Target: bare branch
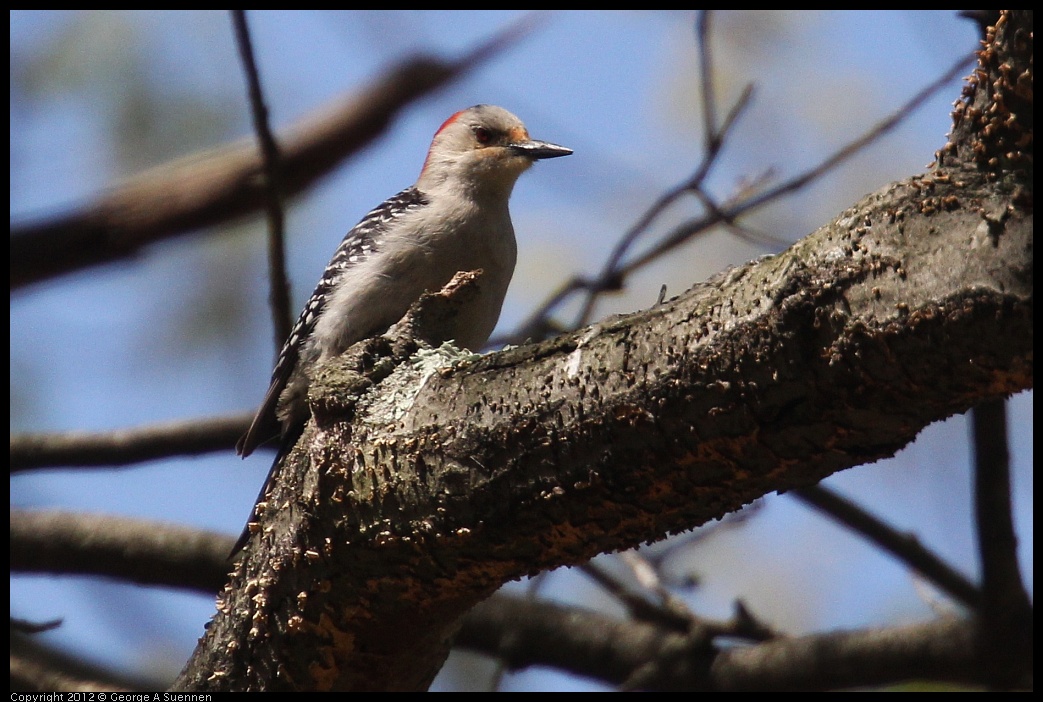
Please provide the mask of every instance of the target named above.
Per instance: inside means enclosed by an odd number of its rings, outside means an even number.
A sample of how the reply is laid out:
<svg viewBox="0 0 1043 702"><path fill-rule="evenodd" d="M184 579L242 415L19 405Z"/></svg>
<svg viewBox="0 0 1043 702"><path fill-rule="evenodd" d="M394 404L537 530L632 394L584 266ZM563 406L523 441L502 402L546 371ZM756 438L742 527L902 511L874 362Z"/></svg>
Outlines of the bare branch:
<svg viewBox="0 0 1043 702"><path fill-rule="evenodd" d="M36 655L27 656L12 651L10 658L10 670L11 690L22 692L58 693L66 692L90 695L101 692L129 692L131 688L118 685L108 681L87 678L71 675L62 669L49 666Z"/></svg>
<svg viewBox="0 0 1043 702"><path fill-rule="evenodd" d="M1010 494L1009 456L1007 441L1005 402L999 398L978 405L971 412L975 458L975 513L982 567L981 630L980 651L990 665L990 683L1002 687L1021 684L1020 679L1028 655L1029 666L1032 658L1033 619L1032 606L1022 581L1017 556L1017 541L1012 518Z"/></svg>
<svg viewBox="0 0 1043 702"><path fill-rule="evenodd" d="M864 134L847 144L815 166L775 187L727 208L729 215L733 218L799 190L837 167L895 128L909 116L926 103L928 99L973 65L975 61L974 55L969 55L956 61L950 68L937 79L922 89L902 105Z"/></svg>
<svg viewBox="0 0 1043 702"><path fill-rule="evenodd" d="M179 455L190 455L229 450L248 425L252 417L247 413L232 416L171 422L139 428L94 433L80 432L12 435L10 443L10 467L12 473L36 468L60 468L74 466L109 467L127 465Z"/></svg>
<svg viewBox="0 0 1043 702"><path fill-rule="evenodd" d="M49 511L31 512L12 509L10 522L11 572L98 575L139 583L185 588L209 594L217 591L226 580L229 567L226 557L234 540L228 536L184 527L128 518Z"/></svg>
<svg viewBox="0 0 1043 702"><path fill-rule="evenodd" d="M713 82L712 53L709 46L711 11L707 10L702 10L697 13L696 30L696 43L699 54L699 63L704 132L704 151L709 154L720 147L717 143L716 112L716 103Z"/></svg>
<svg viewBox="0 0 1043 702"><path fill-rule="evenodd" d="M167 681L154 677L128 676L127 672L116 672L41 642L39 637L23 634L19 627L12 627L10 640L11 658L11 691L60 692L74 692L136 690L158 690L163 688Z"/></svg>
<svg viewBox="0 0 1043 702"><path fill-rule="evenodd" d="M687 630L695 620L691 612L679 601L671 597L661 597L659 602L652 602L644 593L635 592L595 563L587 563L578 567L581 571L597 583L619 601L628 611L632 617L640 620L655 622L659 625L682 631ZM662 595L666 593L661 591L656 594Z"/></svg>
<svg viewBox="0 0 1043 702"><path fill-rule="evenodd" d="M824 513L894 556L960 602L972 611L978 611L981 600L981 593L977 586L920 543L916 536L900 533L885 522L867 512L860 506L819 485L796 490L789 493Z"/></svg>
<svg viewBox="0 0 1043 702"><path fill-rule="evenodd" d="M724 691L747 690L828 690L833 688L891 684L918 679L974 682L982 672L972 653L973 624L952 618L909 626L780 638L756 645L721 648L694 645L688 635L641 621L620 621L583 609L498 595L476 606L466 617L457 639L458 646L500 657L514 670L543 664L612 684L624 684L638 669L645 669L641 687L650 690Z"/></svg>
<svg viewBox="0 0 1043 702"><path fill-rule="evenodd" d="M284 217L282 198L281 159L278 146L269 126L267 108L265 104L252 46L245 10L231 10L234 30L248 85L248 93L254 125L261 151L266 194L265 207L268 223L269 277L271 310L276 354L288 337L292 323L289 296L289 285L286 273Z"/></svg>
<svg viewBox="0 0 1043 702"><path fill-rule="evenodd" d="M936 93L967 68L974 61L973 56L961 59L940 77L920 91L886 118L862 135L839 149L808 170L762 193L720 206L717 210L678 226L652 249L630 261L619 269L618 275L629 275L679 246L718 222L733 222L739 217L796 192L840 165L892 130Z"/></svg>
<svg viewBox="0 0 1043 702"><path fill-rule="evenodd" d="M573 328L589 322L598 296L604 292L620 289L628 276L714 226L723 222L733 227L739 217L796 192L835 168L893 129L973 62L974 58L970 56L959 60L950 69L865 133L827 157L815 166L773 188L719 205L701 189L701 184L709 172L723 142L725 131L733 126L752 95L752 87L748 85L725 120L720 132L714 132L708 124L704 128L716 137L706 141L712 147L705 152L695 174L660 197L624 235L614 248L598 276L592 279L574 278L565 284L525 322L509 341L516 342L529 338L538 338L535 333L548 325L545 319L573 293L582 291L587 295ZM675 228L647 251L624 263L626 253L666 207L686 193L696 193L704 206L705 213ZM704 115L712 115L715 109L704 104Z"/></svg>

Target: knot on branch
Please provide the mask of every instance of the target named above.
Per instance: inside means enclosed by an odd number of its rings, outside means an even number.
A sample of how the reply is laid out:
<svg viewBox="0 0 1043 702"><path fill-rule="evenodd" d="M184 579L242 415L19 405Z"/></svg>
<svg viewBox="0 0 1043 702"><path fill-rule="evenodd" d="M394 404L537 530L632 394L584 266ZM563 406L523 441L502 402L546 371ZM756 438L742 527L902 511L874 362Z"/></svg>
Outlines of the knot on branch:
<svg viewBox="0 0 1043 702"><path fill-rule="evenodd" d="M355 414L359 401L405 362L420 356L422 352L446 346L453 340L446 337L446 330L452 329L461 312L479 293L483 271L460 271L439 291L425 293L412 305L404 316L383 335L363 340L355 344L340 356L318 366L311 381L308 398L315 421L321 426L335 420L350 420ZM459 354L444 355L448 363L459 359Z"/></svg>

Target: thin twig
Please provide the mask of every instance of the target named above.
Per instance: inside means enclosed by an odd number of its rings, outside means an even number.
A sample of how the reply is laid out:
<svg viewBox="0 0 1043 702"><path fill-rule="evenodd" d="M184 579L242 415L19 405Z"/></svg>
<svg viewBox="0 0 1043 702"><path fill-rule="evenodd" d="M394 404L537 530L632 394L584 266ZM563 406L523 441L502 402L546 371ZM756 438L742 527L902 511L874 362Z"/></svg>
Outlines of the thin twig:
<svg viewBox="0 0 1043 702"><path fill-rule="evenodd" d="M927 100L977 61L976 55L972 54L959 59L940 77L922 89L906 102L864 134L838 150L817 165L775 187L730 208L731 216L736 217L781 197L799 190L849 159L895 128L910 115L925 104Z"/></svg>
<svg viewBox="0 0 1043 702"><path fill-rule="evenodd" d="M716 127L716 109L714 94L711 86L712 78L706 32L707 13L700 13L700 27L697 37L700 44L700 54L704 64L701 74L703 78L702 93L705 141L706 145L701 161L692 176L660 197L625 234L615 246L597 278L586 288L587 296L572 327L579 327L589 323L599 295L603 292L622 288L626 269L620 264L633 247L660 214L685 194L702 191L702 185L717 161L730 129L736 124L738 118L748 105L753 93L753 85L747 85L731 109L720 130Z"/></svg>
<svg viewBox="0 0 1043 702"><path fill-rule="evenodd" d="M714 150L716 135L716 104L713 86L712 54L709 48L709 39L711 12L707 10L702 10L697 13L696 29L697 45L699 54L700 76L700 82L702 90L702 98L705 152L709 153Z"/></svg>
<svg viewBox="0 0 1043 702"><path fill-rule="evenodd" d="M603 568L591 561L579 567L580 571L588 576L617 599L626 607L631 616L644 621L656 622L673 630L686 631L693 623L693 614L675 599L663 599L666 590L652 588L660 598L660 603L652 602L642 593L634 592L620 580L610 574Z"/></svg>
<svg viewBox="0 0 1043 702"><path fill-rule="evenodd" d="M693 220L676 228L655 247L633 260L616 272L617 276L626 276L689 240L696 234L721 221L731 222L743 215L753 211L795 192L834 169L892 130L904 119L967 67L976 58L972 55L956 62L946 73L919 92L890 115L861 136L839 149L815 166L769 190L721 208L716 216L708 215Z"/></svg>
<svg viewBox="0 0 1043 702"><path fill-rule="evenodd" d="M248 86L248 94L254 126L260 147L265 184L265 206L268 224L269 276L270 289L269 298L273 320L276 354L280 350L290 331L291 320L289 284L286 269L285 244L285 221L282 203L283 196L280 151L269 125L268 112L263 95L246 17L246 10L230 10L236 39Z"/></svg>
<svg viewBox="0 0 1043 702"><path fill-rule="evenodd" d="M522 325L519 332L508 340L515 341L532 336L534 331L547 327L546 318L578 291L586 294L582 309L571 329L588 323L597 299L603 292L621 289L628 276L710 228L723 222L734 227L738 218L797 191L834 169L889 132L972 63L976 58L972 55L956 61L951 68L866 132L828 156L815 166L773 188L748 197L731 200L723 205L718 205L700 188L722 146L726 133L733 127L752 96L752 86L747 86L722 123L720 129L715 131L705 124L708 148L693 176L660 196L617 243L599 274L593 278L575 277L565 284ZM705 213L676 227L653 247L625 263L621 263L626 254L657 217L671 204L686 193L695 193L704 207ZM704 119L714 119L715 107L703 104ZM701 42L705 42L705 37L700 31L697 35ZM707 95L704 83L704 101Z"/></svg>
<svg viewBox="0 0 1043 702"><path fill-rule="evenodd" d="M871 514L858 505L821 486L817 485L789 492L794 496L829 516L844 526L861 535L901 561L972 610L976 610L979 606L981 594L978 588L969 580L920 543L914 536L900 533L885 522Z"/></svg>

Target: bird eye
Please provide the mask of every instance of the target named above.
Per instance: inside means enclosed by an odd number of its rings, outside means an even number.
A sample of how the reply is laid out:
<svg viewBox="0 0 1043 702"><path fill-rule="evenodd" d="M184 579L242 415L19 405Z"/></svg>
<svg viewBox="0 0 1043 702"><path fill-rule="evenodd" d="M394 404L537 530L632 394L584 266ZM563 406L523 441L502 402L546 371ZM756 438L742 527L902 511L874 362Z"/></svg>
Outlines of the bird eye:
<svg viewBox="0 0 1043 702"><path fill-rule="evenodd" d="M483 127L475 127L474 132L475 138L479 144L488 144L492 140L492 136L489 130Z"/></svg>

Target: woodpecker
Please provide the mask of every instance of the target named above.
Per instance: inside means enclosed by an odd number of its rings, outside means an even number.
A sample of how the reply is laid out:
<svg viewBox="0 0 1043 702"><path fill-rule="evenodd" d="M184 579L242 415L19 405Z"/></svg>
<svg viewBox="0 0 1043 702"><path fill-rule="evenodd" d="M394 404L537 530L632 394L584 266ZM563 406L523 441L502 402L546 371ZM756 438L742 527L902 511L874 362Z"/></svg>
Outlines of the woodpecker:
<svg viewBox="0 0 1043 702"><path fill-rule="evenodd" d="M387 331L425 291L438 291L459 271L482 269L481 291L476 300L459 314L443 336L460 347L478 352L494 330L515 265L517 248L507 202L517 178L537 160L570 155L571 149L531 138L519 118L497 105L477 105L453 114L436 131L418 180L371 211L345 236L292 329L277 360L266 395L249 428L237 443L237 452L245 458L259 446L278 437L281 455L297 440L310 414L306 401L311 371L317 364L339 354L358 341ZM236 549L245 542L246 531ZM259 498L267 491L267 480Z"/></svg>

